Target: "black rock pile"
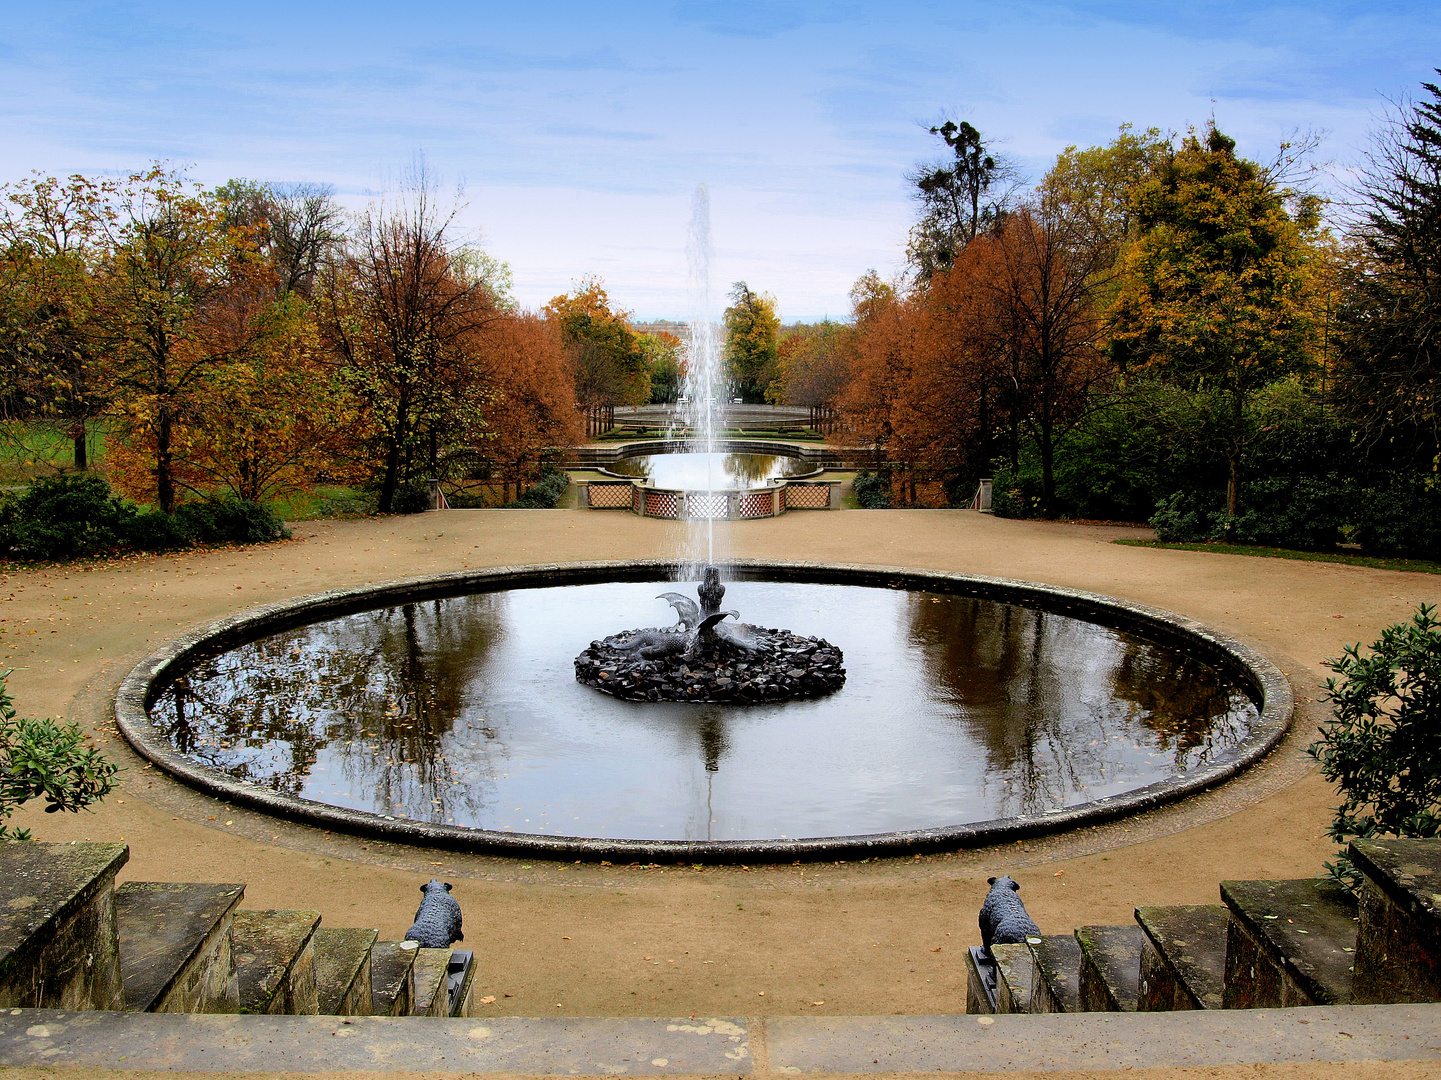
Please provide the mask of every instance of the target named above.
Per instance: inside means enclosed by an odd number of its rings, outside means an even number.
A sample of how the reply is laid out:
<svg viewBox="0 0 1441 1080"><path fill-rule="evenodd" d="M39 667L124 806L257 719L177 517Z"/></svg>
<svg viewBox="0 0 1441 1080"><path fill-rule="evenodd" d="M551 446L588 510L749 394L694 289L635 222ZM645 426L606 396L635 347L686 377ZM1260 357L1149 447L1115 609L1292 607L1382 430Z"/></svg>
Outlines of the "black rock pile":
<svg viewBox="0 0 1441 1080"><path fill-rule="evenodd" d="M745 627L763 647L758 651L748 652L724 647L689 656L681 654L644 659L633 646L638 637L683 632L676 629L625 632L594 642L574 659L577 681L619 698L637 701L759 703L819 697L841 688L846 677L841 650L823 639L799 636L788 630Z"/></svg>

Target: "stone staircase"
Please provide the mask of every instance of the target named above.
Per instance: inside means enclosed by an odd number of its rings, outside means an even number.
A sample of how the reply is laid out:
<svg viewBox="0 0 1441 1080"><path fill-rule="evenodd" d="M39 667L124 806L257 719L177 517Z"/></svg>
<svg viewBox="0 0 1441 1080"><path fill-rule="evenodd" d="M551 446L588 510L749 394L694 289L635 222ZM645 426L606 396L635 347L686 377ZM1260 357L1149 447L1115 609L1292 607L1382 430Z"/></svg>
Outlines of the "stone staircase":
<svg viewBox="0 0 1441 1080"><path fill-rule="evenodd" d="M413 941L380 942L374 929L322 927L317 911L242 910L243 884L136 882L114 883L129 854L127 845L110 843L51 844L0 840L0 1008L96 1010L160 1013L240 1013L269 1015L398 1016L467 1016L474 968L470 951L420 948Z"/></svg>
<svg viewBox="0 0 1441 1080"><path fill-rule="evenodd" d="M1070 936L1041 936L1024 944L994 945L992 960L978 947L968 951L968 1013L1148 1012L1441 1002L1441 839L1353 841L1349 855L1365 877L1359 900L1335 883L1321 879L1221 882L1219 905L1136 908L1134 926L1081 926Z"/></svg>

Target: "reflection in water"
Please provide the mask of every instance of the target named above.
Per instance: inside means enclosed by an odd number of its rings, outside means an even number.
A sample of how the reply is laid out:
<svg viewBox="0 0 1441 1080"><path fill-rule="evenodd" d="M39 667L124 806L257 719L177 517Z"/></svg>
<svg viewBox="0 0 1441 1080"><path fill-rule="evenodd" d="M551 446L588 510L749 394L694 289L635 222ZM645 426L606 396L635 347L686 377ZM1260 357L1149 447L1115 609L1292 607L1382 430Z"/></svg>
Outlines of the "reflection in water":
<svg viewBox="0 0 1441 1080"><path fill-rule="evenodd" d="M772 706L646 704L622 702L574 683L569 661L589 640L628 626L667 621L655 596L675 583L652 582L525 590L438 600L361 613L269 637L206 660L160 695L151 714L181 752L222 771L298 797L415 820L530 833L638 838L749 838L842 835L953 824L1049 810L1122 792L1223 757L1248 733L1257 709L1240 687L1197 658L1120 632L1051 613L955 596L841 586L735 582L727 594L761 625L791 625L800 633L827 637L845 650L850 674L846 687L825 699Z"/></svg>
<svg viewBox="0 0 1441 1080"><path fill-rule="evenodd" d="M744 489L764 486L772 478L800 475L811 471L814 467L795 457L782 455L736 454L675 453L670 454L643 455L624 458L608 466L609 471L629 476L644 477L655 487L700 490Z"/></svg>

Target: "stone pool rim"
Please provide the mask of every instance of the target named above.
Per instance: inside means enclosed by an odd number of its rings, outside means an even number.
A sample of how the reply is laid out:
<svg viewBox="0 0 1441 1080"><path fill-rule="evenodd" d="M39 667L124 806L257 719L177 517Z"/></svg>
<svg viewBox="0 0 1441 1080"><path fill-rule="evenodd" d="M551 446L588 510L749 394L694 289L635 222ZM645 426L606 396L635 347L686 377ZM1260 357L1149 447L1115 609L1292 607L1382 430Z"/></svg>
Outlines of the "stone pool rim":
<svg viewBox="0 0 1441 1080"><path fill-rule="evenodd" d="M975 848L1062 832L1142 812L1218 785L1264 758L1288 731L1296 705L1289 680L1273 662L1240 641L1189 617L1096 593L1011 579L873 565L739 559L724 563L727 579L850 585L939 592L1018 605L1133 632L1150 641L1181 648L1220 668L1243 685L1260 711L1248 736L1215 762L1124 793L1044 813L905 831L807 838L702 841L547 836L420 822L289 796L228 775L182 755L153 724L147 711L162 689L214 648L229 649L284 630L362 611L460 595L513 589L674 578L679 564L669 559L534 564L458 571L325 592L250 608L173 639L132 668L117 692L115 711L118 729L137 753L176 779L214 797L298 823L394 842L506 857L605 860L616 862L749 863L907 855Z"/></svg>

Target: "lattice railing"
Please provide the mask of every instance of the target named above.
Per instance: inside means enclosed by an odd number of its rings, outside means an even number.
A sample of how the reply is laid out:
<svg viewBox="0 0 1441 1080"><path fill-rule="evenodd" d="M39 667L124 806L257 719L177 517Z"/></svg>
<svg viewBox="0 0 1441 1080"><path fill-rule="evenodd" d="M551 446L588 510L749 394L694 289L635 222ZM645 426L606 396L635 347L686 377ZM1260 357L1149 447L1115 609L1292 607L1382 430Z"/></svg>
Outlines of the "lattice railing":
<svg viewBox="0 0 1441 1080"><path fill-rule="evenodd" d="M634 486L628 481L592 481L588 486L588 503L590 508L605 509L613 508L630 509L634 506L632 493Z"/></svg>
<svg viewBox="0 0 1441 1080"><path fill-rule="evenodd" d="M649 517L670 518L679 518L681 501L678 493L664 490L648 490L644 492L645 498L645 515Z"/></svg>
<svg viewBox="0 0 1441 1080"><path fill-rule="evenodd" d="M729 515L729 496L724 493L713 493L691 492L687 494L687 516L696 519L725 520Z"/></svg>
<svg viewBox="0 0 1441 1080"><path fill-rule="evenodd" d="M825 509L829 507L831 485L791 482L786 487L785 509Z"/></svg>
<svg viewBox="0 0 1441 1080"><path fill-rule="evenodd" d="M772 491L744 492L737 497L737 516L744 519L772 516L774 503Z"/></svg>

